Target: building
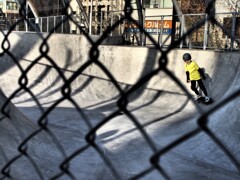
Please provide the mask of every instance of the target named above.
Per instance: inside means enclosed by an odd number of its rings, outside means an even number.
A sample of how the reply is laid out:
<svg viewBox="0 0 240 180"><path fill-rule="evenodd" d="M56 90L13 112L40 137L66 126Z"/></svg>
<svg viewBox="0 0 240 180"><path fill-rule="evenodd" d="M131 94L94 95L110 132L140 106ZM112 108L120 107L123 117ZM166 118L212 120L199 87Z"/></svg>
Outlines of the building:
<svg viewBox="0 0 240 180"><path fill-rule="evenodd" d="M3 0L2 3L2 10L5 15L5 16L9 21L13 21L13 20L18 18L19 16L19 6L20 8L18 1L16 0Z"/></svg>
<svg viewBox="0 0 240 180"><path fill-rule="evenodd" d="M0 8L3 9L3 2L4 1L0 0Z"/></svg>
<svg viewBox="0 0 240 180"><path fill-rule="evenodd" d="M111 27L113 23L119 20L124 14L125 0L82 0L81 3L77 0L73 0L70 5L72 13L78 17L82 27L87 27L87 30L91 29L90 32L94 34L100 34L109 27ZM159 35L163 35L161 41L163 41L171 33L172 23L172 19L173 5L171 0L146 0L143 6L143 11L138 8L137 1L131 1L131 5L134 10L132 16L136 20L140 22L139 15L140 10L143 15L144 22L144 27L148 33L152 35L156 39L158 39ZM124 24L113 30L110 35L119 34L126 34L129 41L134 41L134 39L140 39L139 34L139 29L134 23L125 21ZM74 33L80 33L79 28L76 24L72 24L71 28ZM135 42L131 42L131 44L140 44L136 40ZM163 18L162 15L169 16ZM91 15L91 7L93 12ZM168 45L170 42L168 39Z"/></svg>
<svg viewBox="0 0 240 180"><path fill-rule="evenodd" d="M1 0L0 3L0 28L1 30L5 30L9 28L10 25L14 23L19 16L19 4L17 0Z"/></svg>
<svg viewBox="0 0 240 180"><path fill-rule="evenodd" d="M108 28L112 26L114 22L118 21L124 14L125 0L70 0L70 6L68 9L68 13L73 17L74 23L69 20L69 25L62 29L70 28L64 32L70 33L74 33L79 34L82 32L79 28L80 27L88 33L92 34L96 34L100 35ZM37 28L44 32L49 32L50 30L59 20L58 16L64 15L64 8L66 4L63 4L64 1L60 0L54 0L50 1L42 0L28 0L27 2L28 6L27 15L30 21L40 27ZM146 3L142 12L146 20L145 27L148 32L154 36L158 35L162 26L161 23L168 27L162 31L163 34L167 34L171 33L171 18L166 18L161 22L161 15L172 15L172 4L171 0L146 0ZM3 0L3 11L5 15L8 20L19 19L19 16L18 12L20 7L17 0ZM131 36L136 35L136 28L126 27L127 22L123 22L126 24L122 24L111 32L111 35L120 34L127 32ZM137 1L132 0L131 4L134 10L133 13L133 17L140 22L139 17ZM25 25L20 25L22 26L16 30L21 30ZM26 30L35 30L30 27Z"/></svg>

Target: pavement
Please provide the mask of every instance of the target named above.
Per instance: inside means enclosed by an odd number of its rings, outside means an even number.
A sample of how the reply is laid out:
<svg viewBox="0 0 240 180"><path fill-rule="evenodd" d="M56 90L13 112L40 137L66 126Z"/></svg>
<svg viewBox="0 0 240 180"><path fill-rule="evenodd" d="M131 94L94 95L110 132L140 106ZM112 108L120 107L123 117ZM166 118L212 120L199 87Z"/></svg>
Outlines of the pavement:
<svg viewBox="0 0 240 180"><path fill-rule="evenodd" d="M167 68L180 83L182 88L167 74L161 71L154 76L146 83L141 84L128 98L127 110L117 113L119 109L118 102L120 93L118 88L97 64L89 66L80 73L71 85L71 98L67 98L62 95L62 89L64 82L57 69L44 57L36 63L39 40L30 37L35 35L27 35L30 40L28 44L25 35L17 41L12 43L11 51L15 58L5 55L1 57L0 66L0 84L1 88L0 99L1 112L0 131L0 168L2 172L1 177L9 176L14 179L49 179L53 177L63 179L127 179L141 175L141 179L240 179L240 168L239 121L240 67L239 54L235 52L224 52L193 50L187 50L203 69L208 79L204 81L210 96L214 99L214 103L207 105L196 103L192 98L192 93L189 86L185 81L185 75L181 58L186 50L174 50L169 53ZM110 72L123 92L127 92L146 75L156 69L160 55L155 49L139 47L100 46L100 61ZM83 53L82 47L67 47L71 43L63 43L58 46L51 45L57 37L53 36L49 42L51 49L50 56L58 66L67 79L79 72L78 68L83 66L87 59L88 46L83 46L87 52ZM33 61L35 66L27 73L27 90L24 86L24 80L18 81L23 73L20 67L26 70ZM74 39L63 38L66 42L70 41L74 44ZM85 137L91 137L95 141L87 141ZM95 132L97 137L88 136ZM21 51L16 49L21 45ZM80 53L76 56L78 48ZM66 95L69 89L65 89Z"/></svg>

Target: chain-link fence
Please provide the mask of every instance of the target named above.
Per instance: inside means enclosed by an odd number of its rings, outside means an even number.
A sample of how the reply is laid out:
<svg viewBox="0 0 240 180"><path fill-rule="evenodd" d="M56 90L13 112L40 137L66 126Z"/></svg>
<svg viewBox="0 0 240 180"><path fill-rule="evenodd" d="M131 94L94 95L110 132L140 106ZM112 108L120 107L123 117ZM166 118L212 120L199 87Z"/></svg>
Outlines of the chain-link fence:
<svg viewBox="0 0 240 180"><path fill-rule="evenodd" d="M203 43L206 39L198 35L198 31L202 33L202 29L208 21L212 26L215 26L221 30L228 39L230 38L232 42L238 43L236 36L225 28L212 11L208 11L208 14L200 16L191 20L191 26L187 26L186 30L171 44L167 48L163 50L160 43L135 20L131 16L132 10L130 1L126 1L124 14L109 27L103 30L100 38L95 43L82 26L76 22L72 16L65 16L57 20L53 20L50 27L45 27L44 19L40 20L41 28L37 29L34 22L26 18L25 14L21 14L23 18L18 20L12 25L7 33L3 33L3 36L1 56L7 58L0 61L6 61L6 66L12 63L18 68L19 75L18 82L19 87L6 98L2 95L4 102L1 102L1 117L0 121L2 133L0 140L0 157L1 179L106 179L139 179L143 178L150 179L153 177L156 179L171 179L171 174L175 170L170 168L176 165L177 161L166 163L164 157L169 153L186 142L192 140L199 134L203 133L208 139L214 143L221 155L226 157L228 163L230 163L234 170L234 176L231 176L231 171L224 177L239 178L240 167L239 156L231 151L231 147L225 145L211 128L208 119L215 113L221 112L224 106L235 101L234 113L238 121L239 115L238 109L240 92L239 84L234 85L235 91L230 93L227 97L205 111L199 110L200 114L195 120L196 128L187 131L163 147L159 148L146 128L147 124L142 123L140 119L145 117L144 113L137 116L128 108L132 101L132 96L139 93L144 85L154 78L159 73L163 73L183 91L187 96L187 101L194 101L190 94L182 84L169 69L168 64L169 60L168 55L183 43L191 42L192 46L200 46L196 42ZM139 30L161 55L160 55L157 68L153 69L142 76L136 83L131 86L118 82L106 67L99 59L99 49L102 42L125 21L135 24ZM124 126L124 123L131 123L132 129L127 134L133 131L141 135L141 141L145 141L144 146L137 146L143 149L140 156L145 156L149 166L143 170L131 172L130 168L127 178L121 174L120 168L114 162L114 157L104 151L104 147L97 139L99 138L96 134L103 126L113 121L114 117L124 114L127 118L126 122L119 121L117 126ZM63 71L48 54L50 47L48 43L54 32L64 27L64 24L69 21L74 24L81 33L88 41L91 47L88 56L88 60L79 67L71 74L67 76ZM92 67L93 65L97 66L107 78L113 87L119 93L110 101L114 100L114 103L105 108L111 113L104 117L99 116L95 122L92 121L92 116L97 110L87 110L81 107L73 97L75 93L81 91L93 81L95 75L88 75L84 74L85 70ZM31 62L25 67L22 66L13 51L9 39L13 30L18 26L27 21L30 29L36 29L36 34L43 41L39 46L39 56ZM78 132L77 128L71 130L73 134L78 133L75 139L72 135L65 143L69 146L62 146L61 138L68 136L67 131L67 123L63 125L58 124L63 130L58 132L54 130L49 121L52 112L65 100L74 107L79 117L78 119L70 120L73 114L69 113L67 122L74 126L83 128L86 132L84 135ZM25 119L24 115L18 113L16 108L10 103L19 96L25 92L35 102L35 106L39 110L34 114L36 117L37 127L32 127ZM57 79L53 79L49 87L56 85L60 80L63 84L59 88L51 90L52 94L46 98L49 100L56 90L61 96L46 108L40 103L39 96L43 94L46 90L42 89L42 94L35 94L33 89L36 84L40 83L46 78L51 78L50 69L55 71ZM38 75L39 72L31 72L34 67L38 66L43 58L47 62L46 69L40 73L38 81L32 82L28 77L30 72ZM161 90L146 104L135 105L133 109L145 108L151 111L148 106L161 98ZM174 116L177 112L181 112L186 105L186 103L175 112L156 117L156 122L167 119L167 117ZM95 161L99 161L98 168L107 167L102 171L94 170L98 176L93 177L92 170ZM202 179L195 170L184 170L191 171L192 179ZM83 84L74 84L77 78L81 78L87 76L87 78L82 80ZM49 29L49 33L45 36L40 33L39 29ZM211 40L206 40L214 44L218 42L212 37L218 34L211 34ZM41 145L47 146L45 151L46 155L40 152L36 154L36 151L42 151ZM143 153L145 148L149 148L151 152L150 154ZM14 144L9 144L7 137L10 139L15 139ZM121 166L126 166L129 162L125 159ZM89 177L82 177L83 172L88 172ZM76 91L72 92L72 85L76 86ZM126 146L132 146L135 142L135 138L131 144L126 144ZM71 152L68 147L76 147ZM124 72L128 67L122 67ZM61 121L61 115L56 119ZM112 146L112 152L117 151ZM154 172L154 176L147 177ZM188 163L191 164L191 160L187 159ZM93 161L87 166L89 160ZM197 39L193 44L192 39ZM165 113L170 112L165 108ZM179 177L179 179L185 179L185 177ZM239 135L236 135L237 142ZM169 164L166 167L162 164ZM235 132L240 132L237 128ZM23 3L22 7L26 7ZM24 13L24 9L20 12ZM222 46L221 42L218 46ZM70 53L67 57L71 57ZM12 66L3 68L11 68ZM81 126L77 126L78 122ZM210 167L210 171L214 171ZM103 104L107 102L100 102ZM98 155L96 158L94 154Z"/></svg>

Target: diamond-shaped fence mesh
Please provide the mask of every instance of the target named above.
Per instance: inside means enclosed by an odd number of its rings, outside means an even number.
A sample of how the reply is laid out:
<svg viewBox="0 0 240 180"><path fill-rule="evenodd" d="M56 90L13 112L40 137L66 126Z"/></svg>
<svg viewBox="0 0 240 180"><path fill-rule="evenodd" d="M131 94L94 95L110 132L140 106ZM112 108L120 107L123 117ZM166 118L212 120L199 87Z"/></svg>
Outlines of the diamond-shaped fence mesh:
<svg viewBox="0 0 240 180"><path fill-rule="evenodd" d="M223 161L230 165L235 175L229 170L224 177L239 178L240 167L239 156L236 149L231 150L231 143L227 146L208 119L213 116L217 118L218 113L225 110L224 106L232 103L239 105L240 88L238 84L235 91L228 94L226 98L204 112L196 105L199 114L194 120L195 127L187 130L182 128L183 133L166 143L161 142L164 146L159 145L148 131L148 126L155 123L166 120L163 126L171 124L167 118L172 118L193 100L190 93L168 67L169 60L168 55L183 43L189 42L192 47L204 46L204 25L209 21L209 29L216 26L218 32L234 41L238 45L238 40L218 19L214 12L209 11L207 15L201 15L190 18L190 22L182 32L182 36L164 50L160 45L138 22L132 18L132 8L130 2L126 0L124 13L120 15L114 15L114 21L107 24L105 29L96 28L94 31L103 33L97 41L93 41L81 24L77 23L71 14L57 18L56 22L51 18L44 18L40 21L42 30L50 32L46 34L39 33L40 28L35 26L35 22L28 18L27 20L22 7L22 18L11 24L9 31L3 33L1 56L6 69L16 68L14 76L18 76L17 82L18 86L13 92L8 92L8 98L1 91L1 116L0 159L1 179L145 179L172 179L171 174L175 173L174 167L180 162L176 152L188 142L194 141L197 135L209 140L204 145L194 144L200 152L202 147L208 148L207 143L212 141L212 151L216 150L219 155L226 157ZM157 67L144 73L135 84L131 85L119 82L103 62L99 61L101 54L101 45L109 36L121 31L119 25L125 22L134 23L141 33L146 36L147 41L154 45L153 56L157 57L157 53L160 54ZM87 40L90 45L89 51L83 50L80 54L89 52L87 60L79 66L77 60L71 60L71 51L66 55L68 63L60 66L49 54L49 42L55 32L62 32L68 29L67 21L74 24L81 33ZM158 91L144 103L134 102L148 82L158 75L168 79L169 83L174 83L187 97L176 111L172 112L162 104L162 114L156 116L151 122L146 120L151 113L161 107L149 106L156 101L161 102L162 91ZM16 55L13 49L22 47L12 47L12 43L9 39L16 27L23 27L26 21L29 25L29 31L36 31L36 35L42 41L38 46L38 51L35 58L23 65ZM95 98L101 99L102 91L108 96L114 90L112 98L97 103L105 106L99 109L92 106L87 106L79 99L74 96L83 91L87 97L80 97L89 101ZM115 144L111 144L111 139L105 138L104 146L101 138L115 134L115 128L106 133L98 134L106 125L111 126L131 127L128 131L118 135ZM35 104L20 110L24 111L30 111L33 118L34 124L14 106L21 102ZM192 174L192 179L201 179L198 173L204 165L199 160L195 160L200 168L199 170L185 169L185 173ZM121 149L122 153L133 157L133 159L123 158L121 163L117 162L115 154ZM218 43L221 50L223 42L217 42L216 34L210 34L208 41L210 45ZM47 78L48 88L43 87L36 91L35 86L40 86ZM99 78L93 67L97 68L105 78ZM142 158L146 161L142 165L132 160ZM134 150L129 149L138 147L139 155L131 155ZM97 83L100 82L96 89L87 88L93 83ZM147 114L135 113L138 109L146 109ZM237 115L240 107L233 107L232 113ZM180 157L187 163L193 163L190 158ZM222 173L209 165L209 171ZM69 70L68 66L75 63L75 70ZM91 91L100 93L92 97ZM137 143L135 137L139 137L141 145ZM127 71L127 67L114 67L124 69L121 71ZM168 155L172 157L171 163L167 159ZM64 103L69 104L64 108L60 105ZM50 101L42 102L43 97ZM124 114L124 120L118 118ZM120 148L127 147L127 152ZM24 42L31 44L35 46L34 42ZM21 99L21 95L25 95L25 99ZM239 141L239 133L235 141ZM169 96L169 101L175 100ZM29 79L35 75L36 79ZM226 168L221 168L225 173ZM46 26L50 20L50 26ZM106 89L101 87L108 85ZM171 128L177 128L176 124ZM108 147L111 151L105 151ZM179 177L180 180L186 177ZM108 112L106 116L103 112ZM240 132L236 128L235 132ZM123 172L128 172L126 176Z"/></svg>

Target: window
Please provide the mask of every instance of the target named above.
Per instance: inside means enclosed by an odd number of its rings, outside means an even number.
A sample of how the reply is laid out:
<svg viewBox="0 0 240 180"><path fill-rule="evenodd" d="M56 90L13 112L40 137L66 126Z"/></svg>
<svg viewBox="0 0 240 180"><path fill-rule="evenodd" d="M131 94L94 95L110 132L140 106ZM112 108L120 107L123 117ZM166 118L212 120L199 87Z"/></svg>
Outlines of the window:
<svg viewBox="0 0 240 180"><path fill-rule="evenodd" d="M8 10L18 10L18 7L17 2L7 2L6 7Z"/></svg>
<svg viewBox="0 0 240 180"><path fill-rule="evenodd" d="M172 0L146 0L146 8L171 8L173 7L172 2Z"/></svg>
<svg viewBox="0 0 240 180"><path fill-rule="evenodd" d="M160 8L160 6L161 0L146 0L146 8Z"/></svg>
<svg viewBox="0 0 240 180"><path fill-rule="evenodd" d="M162 0L162 7L165 8L172 8L173 7L172 0Z"/></svg>

